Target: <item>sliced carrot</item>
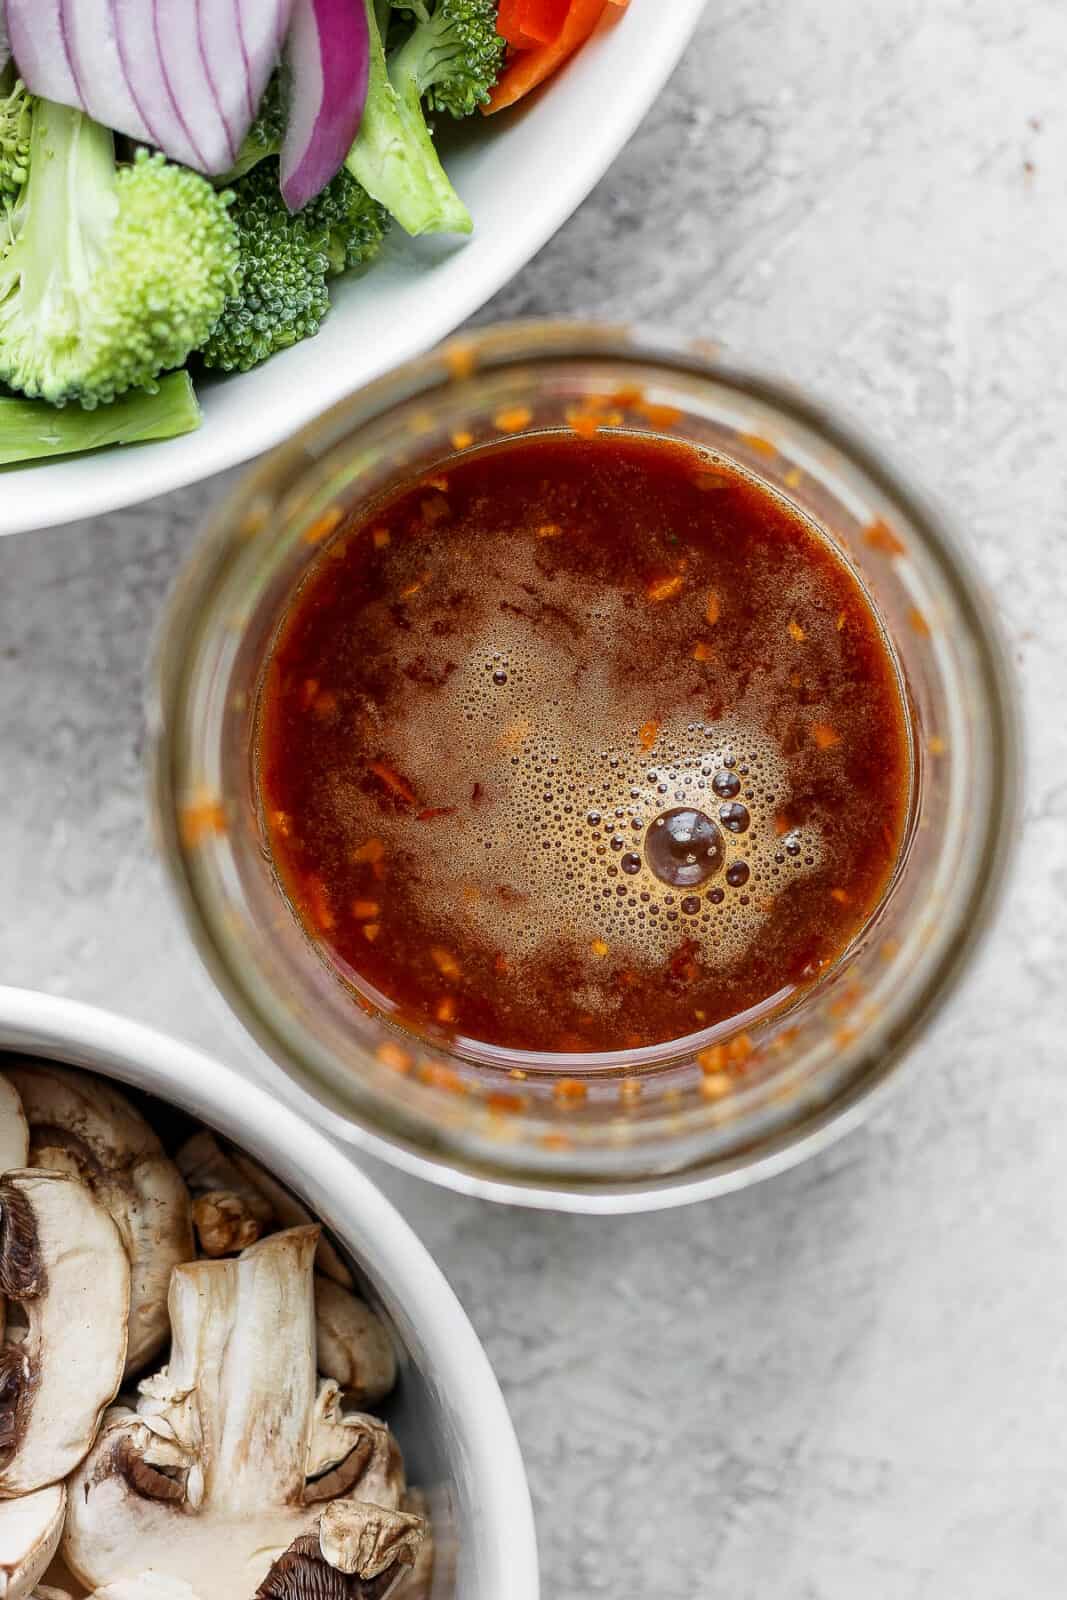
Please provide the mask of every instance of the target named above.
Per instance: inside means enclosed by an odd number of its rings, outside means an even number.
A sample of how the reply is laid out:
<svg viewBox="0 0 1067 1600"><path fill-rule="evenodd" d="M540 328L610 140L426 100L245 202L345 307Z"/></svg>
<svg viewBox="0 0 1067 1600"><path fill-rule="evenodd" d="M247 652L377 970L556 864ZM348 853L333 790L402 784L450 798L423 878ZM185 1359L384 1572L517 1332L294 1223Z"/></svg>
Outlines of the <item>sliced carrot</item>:
<svg viewBox="0 0 1067 1600"><path fill-rule="evenodd" d="M519 0L520 25L522 33L531 39L543 44L553 43L561 34L569 9L569 0Z"/></svg>
<svg viewBox="0 0 1067 1600"><path fill-rule="evenodd" d="M525 0L500 0L497 19L497 33L515 48L528 48L538 42L535 38L527 35L522 26L522 16Z"/></svg>
<svg viewBox="0 0 1067 1600"><path fill-rule="evenodd" d="M488 115L514 104L535 88L560 67L590 36L603 14L607 0L572 0L561 33L553 42L522 50L506 67L482 112Z"/></svg>

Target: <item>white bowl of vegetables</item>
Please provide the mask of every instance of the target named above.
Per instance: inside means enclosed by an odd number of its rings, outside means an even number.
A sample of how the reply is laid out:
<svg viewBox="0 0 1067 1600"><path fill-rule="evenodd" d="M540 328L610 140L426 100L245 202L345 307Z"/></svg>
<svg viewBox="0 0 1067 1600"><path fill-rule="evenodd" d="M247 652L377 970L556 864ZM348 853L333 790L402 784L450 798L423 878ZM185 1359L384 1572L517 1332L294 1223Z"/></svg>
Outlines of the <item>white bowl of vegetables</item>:
<svg viewBox="0 0 1067 1600"><path fill-rule="evenodd" d="M662 86L695 26L704 0L211 0L0 0L7 65L0 74L0 534L102 512L196 480L269 448L337 399L441 338L492 295L548 238L596 182Z"/></svg>

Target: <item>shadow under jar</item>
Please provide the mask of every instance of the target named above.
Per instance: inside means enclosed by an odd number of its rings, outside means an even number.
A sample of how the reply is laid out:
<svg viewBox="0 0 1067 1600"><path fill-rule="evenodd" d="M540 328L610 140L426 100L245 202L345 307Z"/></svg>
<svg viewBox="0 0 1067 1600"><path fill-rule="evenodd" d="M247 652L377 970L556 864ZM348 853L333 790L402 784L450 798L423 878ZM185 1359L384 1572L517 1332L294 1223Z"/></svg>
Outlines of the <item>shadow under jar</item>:
<svg viewBox="0 0 1067 1600"><path fill-rule="evenodd" d="M543 323L479 331L380 381L331 412L253 472L221 508L175 593L163 630L153 711L157 824L196 944L216 982L261 1044L314 1098L333 1131L438 1182L527 1203L609 1211L666 1205L727 1189L795 1161L847 1126L937 1011L991 913L1011 832L1015 708L991 615L941 519L867 445L811 403L713 350L627 329ZM491 461L542 459L518 498L532 505L537 482L560 495L568 458L641 472L668 458L695 477L709 505L720 490L803 541L826 567L810 617L781 587L749 622L750 645L765 622L797 649L796 706L809 689L804 650L829 601L842 628L868 629L872 669L838 707L881 795L853 864L860 886L825 871L824 844L780 739L769 747L714 693L716 642L729 635L696 551L657 550L634 579L642 606L697 605L691 625L663 627L664 650L629 678L649 691L620 710L619 748L630 745L622 817L603 821L606 799L583 807L580 885L607 893L613 923L676 928L650 945L671 960L720 932L767 956L767 918L786 881L795 900L807 874L822 896L811 960L724 1009L699 1005L645 1033L569 1029L573 993L558 980L559 1029L463 1028L463 940L435 943L440 1009L375 981L374 951L389 867L374 860L402 830L435 830L441 873L448 872L458 741L426 714L409 729L409 768L352 737L353 796L372 811L356 821L339 894L287 848L283 777L300 800L320 746L293 742L286 770L276 732L281 714L336 720L335 685L320 682L300 641L315 638L315 612L358 598L359 550L386 570L395 532L413 512L429 549L444 542L464 490ZM514 631L498 641L462 613L451 667L472 677L466 703L487 762L533 760L523 707L560 702L533 789L549 794L558 837L575 832L561 805L584 806L581 760L556 793L548 779L552 754L600 744L558 692L558 661L540 685ZM618 954L610 928L589 925L558 874L558 924L610 967ZM805 734L830 763L846 732L814 694ZM666 683L703 673L698 713L667 703ZM452 922L490 930L513 915L505 900ZM484 584L498 571L522 588L517 544L495 568L487 545ZM646 539L635 493L630 544ZM355 572L356 589L338 594L340 572Z"/></svg>

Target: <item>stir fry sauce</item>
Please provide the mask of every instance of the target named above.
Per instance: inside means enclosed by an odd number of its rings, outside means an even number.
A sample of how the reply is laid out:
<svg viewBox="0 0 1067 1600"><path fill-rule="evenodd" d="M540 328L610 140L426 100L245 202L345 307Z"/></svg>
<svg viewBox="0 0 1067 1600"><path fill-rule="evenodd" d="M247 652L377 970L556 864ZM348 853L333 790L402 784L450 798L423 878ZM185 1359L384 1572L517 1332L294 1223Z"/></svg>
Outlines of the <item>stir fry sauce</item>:
<svg viewBox="0 0 1067 1600"><path fill-rule="evenodd" d="M442 1032L521 1051L605 1051L660 1044L780 1003L825 972L868 921L886 891L905 831L911 785L908 730L897 671L879 624L856 577L827 538L781 496L728 464L655 439L600 435L519 440L462 456L331 534L286 618L266 672L260 710L259 775L264 828L281 884L308 932L362 994L420 1032Z"/></svg>

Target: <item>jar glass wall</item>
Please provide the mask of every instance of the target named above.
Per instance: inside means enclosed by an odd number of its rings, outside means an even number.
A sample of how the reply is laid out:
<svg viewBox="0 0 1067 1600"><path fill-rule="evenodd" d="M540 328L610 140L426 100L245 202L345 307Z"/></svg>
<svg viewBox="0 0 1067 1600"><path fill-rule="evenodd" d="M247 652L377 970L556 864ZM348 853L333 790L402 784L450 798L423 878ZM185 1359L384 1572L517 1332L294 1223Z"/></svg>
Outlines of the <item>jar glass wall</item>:
<svg viewBox="0 0 1067 1600"><path fill-rule="evenodd" d="M312 1096L333 1129L436 1181L527 1203L607 1210L670 1204L735 1186L799 1158L850 1124L933 1018L994 911L1012 826L1015 709L1003 655L988 606L942 517L863 440L810 401L701 342L681 343L640 330L579 324L523 324L479 331L393 373L336 408L254 469L221 506L177 587L164 621L151 712L159 838L198 950L217 984L265 1050ZM665 1047L573 1057L464 1048L458 1041L416 1038L362 1006L286 902L265 844L256 779L258 706L264 662L297 588L348 514L485 442L578 427L578 431L626 430L686 441L757 476L820 524L864 584L896 655L912 728L913 784L910 827L883 905L840 961L783 1009Z"/></svg>

